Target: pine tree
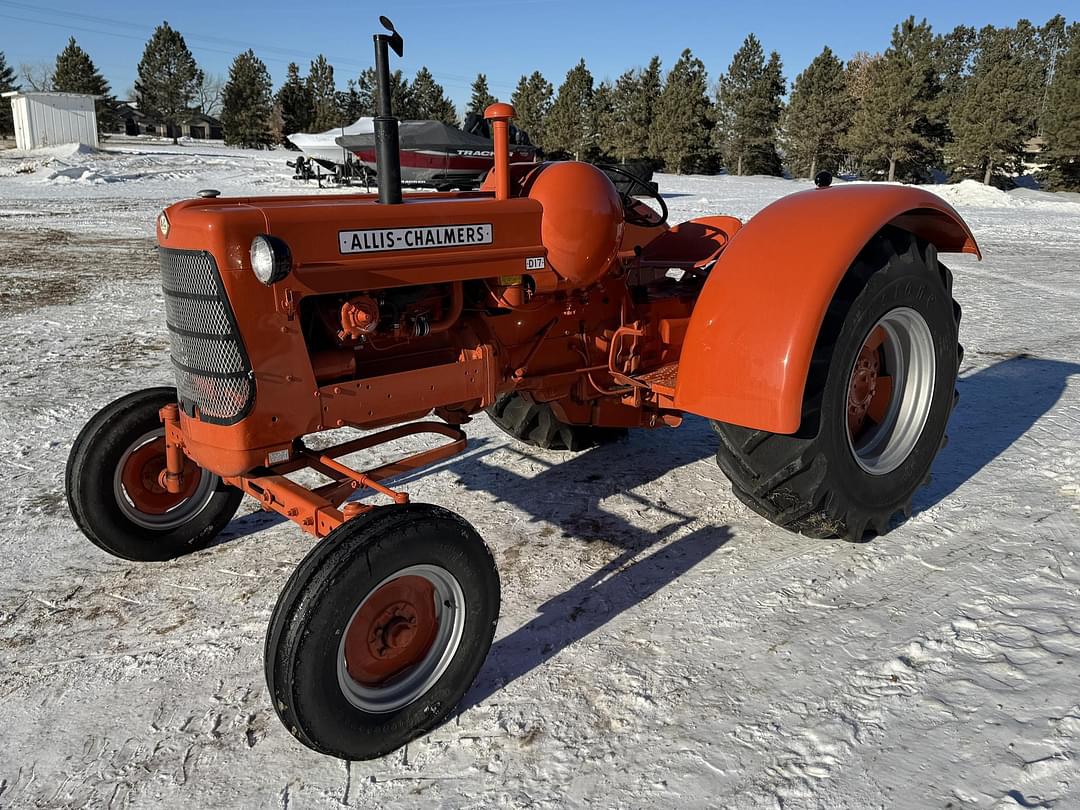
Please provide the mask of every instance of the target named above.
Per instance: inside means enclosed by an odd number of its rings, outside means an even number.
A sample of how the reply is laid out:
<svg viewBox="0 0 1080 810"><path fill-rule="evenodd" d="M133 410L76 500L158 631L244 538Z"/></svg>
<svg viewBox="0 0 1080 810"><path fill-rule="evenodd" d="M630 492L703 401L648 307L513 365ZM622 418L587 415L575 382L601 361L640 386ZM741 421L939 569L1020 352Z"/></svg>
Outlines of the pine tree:
<svg viewBox="0 0 1080 810"><path fill-rule="evenodd" d="M659 57L654 56L645 70L628 70L617 79L612 90L611 105L611 114L602 127L606 151L622 162L636 158L651 157L649 146L649 135L656 105L660 95L662 82Z"/></svg>
<svg viewBox="0 0 1080 810"><path fill-rule="evenodd" d="M337 127L341 124L333 66L328 62L324 55L320 54L311 63L306 82L307 91L311 98L312 108L311 128L315 131L323 131Z"/></svg>
<svg viewBox="0 0 1080 810"><path fill-rule="evenodd" d="M103 133L114 131L118 122L115 97L113 97L108 83L97 69L90 57L76 42L75 38L71 37L66 47L57 55L53 81L54 91L95 95L100 97L95 102L98 130Z"/></svg>
<svg viewBox="0 0 1080 810"><path fill-rule="evenodd" d="M336 93L336 100L340 125L345 126L368 114L364 111L365 100L360 90L356 80L348 79L346 90Z"/></svg>
<svg viewBox="0 0 1080 810"><path fill-rule="evenodd" d="M849 91L843 63L826 47L795 80L784 120L784 134L788 163L793 175L813 176L820 169L837 172L843 156L842 142L850 125L855 103Z"/></svg>
<svg viewBox="0 0 1080 810"><path fill-rule="evenodd" d="M605 161L615 159L616 135L619 125L618 115L615 109L615 87L612 83L605 79L595 88L592 106L592 116L596 133L596 144L599 157Z"/></svg>
<svg viewBox="0 0 1080 810"><path fill-rule="evenodd" d="M358 78L356 87L359 99L360 116L375 116L377 111L375 106L376 86L376 77L374 68L367 68L361 72Z"/></svg>
<svg viewBox="0 0 1080 810"><path fill-rule="evenodd" d="M1013 29L1001 29L1009 32L1012 39L1014 55L1021 65L1020 75L1026 104L1026 114L1037 122L1045 110L1048 88L1055 58L1060 55L1065 38L1066 22L1064 17L1057 15L1042 26L1037 26L1027 19L1019 19Z"/></svg>
<svg viewBox="0 0 1080 810"><path fill-rule="evenodd" d="M857 51L846 64L845 71L845 76L849 93L855 99L856 107L864 103L869 93L870 85L870 67L883 57L880 53L873 54L863 51Z"/></svg>
<svg viewBox="0 0 1080 810"><path fill-rule="evenodd" d="M290 63L287 68L287 76L276 97L276 104L281 114L281 135L284 142L284 136L307 131L310 127L313 115L313 101L306 83L300 77L297 63Z"/></svg>
<svg viewBox="0 0 1080 810"><path fill-rule="evenodd" d="M499 100L492 95L489 89L486 75L479 72L471 87L471 98L466 112L475 113L482 116L486 108Z"/></svg>
<svg viewBox="0 0 1080 810"><path fill-rule="evenodd" d="M545 122L552 103L553 87L539 71L535 71L528 77L522 75L511 98L511 103L515 110L515 124L529 136L531 142L541 148L548 148L545 133Z"/></svg>
<svg viewBox="0 0 1080 810"><path fill-rule="evenodd" d="M970 76L953 104L949 123L955 141L946 148L951 163L966 173L979 172L984 183L989 184L996 169L1022 172L1023 146L1034 133L1035 115L1028 98L1027 67L1008 30L999 30L988 26L979 33L978 47Z"/></svg>
<svg viewBox="0 0 1080 810"><path fill-rule="evenodd" d="M181 34L164 22L153 33L144 50L142 58L138 66L138 76L135 83L135 93L142 112L161 121L172 135L174 144L177 143L177 127L188 112L202 79L202 72L197 65Z"/></svg>
<svg viewBox="0 0 1080 810"><path fill-rule="evenodd" d="M939 165L939 155L945 134L943 119L938 102L940 83L933 57L933 36L929 25L925 20L918 24L910 17L893 30L892 43L880 59L871 64L868 77L869 83L864 100L856 112L848 138L848 147L870 168L887 166L887 180L895 180L899 171L918 177L925 175L931 166Z"/></svg>
<svg viewBox="0 0 1080 810"><path fill-rule="evenodd" d="M434 120L457 127L459 122L454 104L445 95L444 88L436 82L428 69L424 65L417 73L411 85L411 93L412 117L424 120Z"/></svg>
<svg viewBox="0 0 1080 810"><path fill-rule="evenodd" d="M683 173L704 169L709 157L710 105L707 95L707 83L704 65L686 48L668 74L662 90L657 100L649 137L649 153L663 162L665 171Z"/></svg>
<svg viewBox="0 0 1080 810"><path fill-rule="evenodd" d="M272 142L276 144L287 144L286 136L284 132L284 122L281 105L275 97L273 101L269 126Z"/></svg>
<svg viewBox="0 0 1080 810"><path fill-rule="evenodd" d="M941 89L940 96L944 108L947 112L961 95L966 81L971 71L972 61L976 52L978 35L974 27L959 25L948 33L934 37L933 58L938 72Z"/></svg>
<svg viewBox="0 0 1080 810"><path fill-rule="evenodd" d="M413 112L412 89L400 69L393 72L390 77L391 99L391 109L394 116L400 119L416 118ZM368 68L361 72L357 86L362 111L362 115L375 116L378 111L378 94L377 79L374 68Z"/></svg>
<svg viewBox="0 0 1080 810"><path fill-rule="evenodd" d="M946 163L954 152L951 147L955 137L949 126L970 77L973 59L977 49L978 34L973 27L960 25L945 35L936 35L933 40L932 56L938 76L940 91L938 95L936 115L944 121L944 139ZM949 166L950 173L955 172L957 167Z"/></svg>
<svg viewBox="0 0 1080 810"><path fill-rule="evenodd" d="M1044 117L1047 112L1051 84L1054 77L1057 63L1065 54L1074 35L1070 34L1070 30L1076 31L1075 24L1071 29L1062 15L1056 15L1039 29L1039 46L1038 51L1042 84L1038 99L1037 128L1040 133L1044 130Z"/></svg>
<svg viewBox="0 0 1080 810"><path fill-rule="evenodd" d="M15 91L20 89L15 80L14 70L7 64L5 54L0 51L0 93ZM13 112L8 99L0 99L0 137L14 135Z"/></svg>
<svg viewBox="0 0 1080 810"><path fill-rule="evenodd" d="M783 74L781 58L776 51L772 51L756 94L757 103L756 112L761 125L757 140L750 141L751 166L756 173L779 176L783 174L782 166L778 150L780 123L784 110L783 97L786 93L787 83Z"/></svg>
<svg viewBox="0 0 1080 810"><path fill-rule="evenodd" d="M1080 23L1075 23L1069 27L1066 46L1063 51L1055 60L1053 78L1047 94L1045 111L1042 118L1046 147L1039 159L1046 162L1046 172L1042 179L1049 188L1080 191Z"/></svg>
<svg viewBox="0 0 1080 810"><path fill-rule="evenodd" d="M265 65L250 49L235 58L230 68L229 77L224 89L223 100L222 122L226 144L254 148L269 147L272 142L270 123L272 111L272 81Z"/></svg>
<svg viewBox="0 0 1080 810"><path fill-rule="evenodd" d="M736 53L724 77L720 80L717 96L717 126L713 134L713 143L720 151L727 169L737 174L763 174L778 175L782 173L777 144L780 117L783 109L781 99L786 87L779 55L774 51L766 62L760 41L751 33Z"/></svg>
<svg viewBox="0 0 1080 810"><path fill-rule="evenodd" d="M616 122L613 105L613 86L604 79L595 89L593 97L591 116L593 121L596 135L595 140L597 156L607 160L613 153L613 134Z"/></svg>
<svg viewBox="0 0 1080 810"><path fill-rule="evenodd" d="M593 77L582 58L567 74L552 105L544 125L544 146L547 150L569 154L576 160L586 159L595 151L596 135L593 107L594 86Z"/></svg>
<svg viewBox="0 0 1080 810"><path fill-rule="evenodd" d="M655 160L656 156L649 150L649 140L656 109L663 86L663 77L661 69L661 61L659 56L653 56L645 70L640 74L637 84L637 91L632 99L627 112L627 127L624 134L627 149L637 148L640 154Z"/></svg>

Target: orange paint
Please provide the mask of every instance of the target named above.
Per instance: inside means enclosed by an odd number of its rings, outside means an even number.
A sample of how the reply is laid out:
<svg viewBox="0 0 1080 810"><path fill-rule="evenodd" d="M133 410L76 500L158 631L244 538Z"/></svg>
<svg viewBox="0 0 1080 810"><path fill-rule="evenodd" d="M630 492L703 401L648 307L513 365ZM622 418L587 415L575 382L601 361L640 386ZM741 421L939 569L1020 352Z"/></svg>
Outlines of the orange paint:
<svg viewBox="0 0 1080 810"><path fill-rule="evenodd" d="M940 252L962 252L980 255L972 234L957 213L939 197L919 188L873 184L856 184L799 192L783 198L762 210L736 234L713 270L696 305L681 359L675 398L677 408L738 425L782 433L796 432L801 420L803 392L818 331L838 283L868 240L887 223L905 228L935 244Z"/></svg>
<svg viewBox="0 0 1080 810"><path fill-rule="evenodd" d="M346 630L344 641L346 670L359 685L377 687L402 675L422 660L431 648L439 628L439 621L435 612L434 587L425 577L406 575L392 580L368 595Z"/></svg>
<svg viewBox="0 0 1080 810"><path fill-rule="evenodd" d="M516 112L510 104L497 102L488 106L484 112L484 118L490 121L493 138L494 154L495 159L493 171L496 183L495 196L497 200L506 200L510 197L509 168L509 122Z"/></svg>

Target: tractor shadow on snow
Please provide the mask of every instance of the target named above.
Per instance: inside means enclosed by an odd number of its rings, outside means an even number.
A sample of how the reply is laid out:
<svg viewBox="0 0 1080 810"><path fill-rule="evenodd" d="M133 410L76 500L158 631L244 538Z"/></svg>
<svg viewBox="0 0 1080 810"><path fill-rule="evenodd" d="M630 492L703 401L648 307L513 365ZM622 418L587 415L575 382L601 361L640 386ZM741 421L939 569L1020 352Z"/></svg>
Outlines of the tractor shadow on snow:
<svg viewBox="0 0 1080 810"><path fill-rule="evenodd" d="M639 604L676 580L725 544L732 536L727 526L708 526L699 528L635 561L641 548L629 548L621 552L587 577L538 607L539 615L494 643L476 682L453 714L458 715L486 700L520 677L541 666L568 646L579 641L627 610ZM675 533L685 523L677 521L654 533L632 532L635 541L643 540L650 545L660 543Z"/></svg>
<svg viewBox="0 0 1080 810"><path fill-rule="evenodd" d="M1000 361L958 380L959 402L949 422L949 442L934 463L930 485L917 491L913 501L913 511L917 513L929 509L946 498L1004 452L1057 404L1071 376L1080 374L1080 364L1020 354Z"/></svg>
<svg viewBox="0 0 1080 810"><path fill-rule="evenodd" d="M456 466L453 472L469 491L482 491L530 516L530 522L538 523L536 536L522 540L519 544L549 544L553 556L579 556L586 567L596 566L588 576L536 608L538 615L493 645L476 683L463 700L456 714L476 705L676 580L732 538L728 527L706 526L683 532L700 518L667 506L661 496L641 496L635 490L668 474L676 468L712 457L716 441L706 420L690 417L679 431L636 431L628 439L576 455L520 451L513 447L496 449L517 453L543 469L528 477L503 465L479 463ZM503 550L504 578L520 575L516 560L519 551L514 546ZM660 528L641 528L631 516L649 510L648 522ZM613 508L605 508L610 497Z"/></svg>
<svg viewBox="0 0 1080 810"><path fill-rule="evenodd" d="M436 471L448 471L467 492L483 492L526 515L529 524L535 524L535 534L501 550L499 562L505 578L519 576L525 567L517 562L523 545L548 544L553 556L575 555L592 573L536 608L538 615L495 643L476 682L453 716L483 701L630 608L652 596L702 561L732 538L727 526L707 526L684 531L699 518L667 506L661 495L648 497L634 491L661 478L674 469L713 457L716 440L707 420L690 416L678 430L632 431L626 439L578 454L541 451L483 437L472 441L466 454L434 467L395 478L394 486ZM233 521L220 542L229 542L284 521L274 513L255 512ZM649 510L647 530L604 504L610 498L614 507L629 515ZM505 455L517 457L508 465Z"/></svg>

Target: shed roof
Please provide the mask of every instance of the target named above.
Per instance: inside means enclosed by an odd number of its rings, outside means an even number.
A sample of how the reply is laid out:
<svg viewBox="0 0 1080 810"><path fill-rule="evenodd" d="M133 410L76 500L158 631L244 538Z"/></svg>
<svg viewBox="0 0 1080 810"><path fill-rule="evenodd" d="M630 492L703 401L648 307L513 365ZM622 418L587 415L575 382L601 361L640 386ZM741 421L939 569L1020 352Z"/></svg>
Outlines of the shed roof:
<svg viewBox="0 0 1080 810"><path fill-rule="evenodd" d="M35 97L39 96L54 97L58 96L81 97L96 99L105 98L101 95L76 93L53 91L26 91L16 90L0 93L0 97Z"/></svg>

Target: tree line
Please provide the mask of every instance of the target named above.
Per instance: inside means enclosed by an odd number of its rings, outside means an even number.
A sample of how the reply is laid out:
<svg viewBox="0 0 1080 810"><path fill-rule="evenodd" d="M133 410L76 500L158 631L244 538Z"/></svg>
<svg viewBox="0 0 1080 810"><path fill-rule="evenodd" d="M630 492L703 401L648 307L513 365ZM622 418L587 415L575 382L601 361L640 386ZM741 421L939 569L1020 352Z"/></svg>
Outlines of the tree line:
<svg viewBox="0 0 1080 810"><path fill-rule="evenodd" d="M1024 171L1032 139L1041 139L1037 161L1045 167L1041 180L1051 188L1080 189L1080 25L1059 15L1040 26L1023 19L1008 28L959 26L946 33L935 33L927 22L908 18L893 28L890 45L881 54L858 53L845 63L827 46L789 85L778 52L767 53L757 36L749 34L719 79L711 84L702 61L687 48L665 74L659 56L613 80L596 81L582 58L556 88L538 71L521 76L510 98L520 127L548 154L588 160L648 159L665 171L812 176L821 169L889 180L924 181L937 177L1003 182ZM374 69L365 70L339 90L332 65L321 54L312 61L305 77L296 63L289 64L284 82L276 92L265 64L249 49L235 58L221 92L221 117L227 143L251 147L271 146L294 132L333 129L375 112L377 102ZM141 110L169 125L178 123L208 83L179 33L163 22L146 45L133 92ZM411 80L396 70L390 83L395 115L459 125L457 110L427 67L422 67ZM116 107L106 82L73 38L56 60L53 88L103 95L98 114L106 124ZM483 74L477 75L465 113L479 113L495 99ZM0 89L14 89L14 75L0 53ZM11 111L0 110L0 133Z"/></svg>

